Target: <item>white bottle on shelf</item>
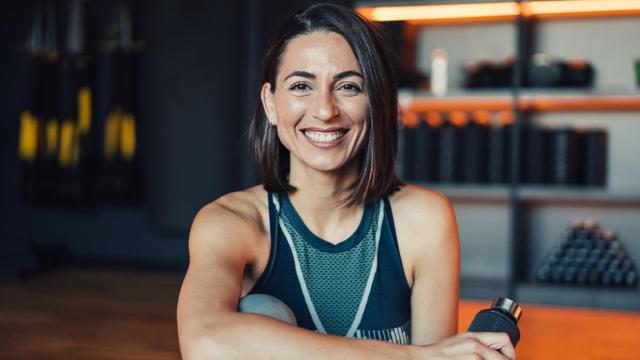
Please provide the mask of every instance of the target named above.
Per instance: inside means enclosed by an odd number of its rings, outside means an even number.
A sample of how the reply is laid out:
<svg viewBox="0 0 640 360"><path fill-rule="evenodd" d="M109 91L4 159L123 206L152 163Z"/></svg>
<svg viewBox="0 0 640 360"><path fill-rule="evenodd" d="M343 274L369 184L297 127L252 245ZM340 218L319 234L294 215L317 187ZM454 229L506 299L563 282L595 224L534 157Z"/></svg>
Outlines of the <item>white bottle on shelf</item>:
<svg viewBox="0 0 640 360"><path fill-rule="evenodd" d="M434 96L438 97L442 97L446 96L447 90L447 68L448 56L447 52L443 49L438 48L432 52L431 75L431 91Z"/></svg>

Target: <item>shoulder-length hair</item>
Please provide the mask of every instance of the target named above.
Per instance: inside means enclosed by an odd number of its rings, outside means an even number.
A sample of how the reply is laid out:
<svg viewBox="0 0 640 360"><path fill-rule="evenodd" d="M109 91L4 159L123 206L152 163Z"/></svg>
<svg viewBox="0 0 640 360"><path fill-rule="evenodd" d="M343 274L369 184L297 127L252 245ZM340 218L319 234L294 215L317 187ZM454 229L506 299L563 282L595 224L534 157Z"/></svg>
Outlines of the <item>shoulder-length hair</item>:
<svg viewBox="0 0 640 360"><path fill-rule="evenodd" d="M263 75L261 84L270 83L272 93L276 87L276 79L282 55L290 41L297 36L318 31L333 32L343 36L353 51L363 73L364 84L369 100L368 130L362 148L356 158L359 163L359 173L354 182L342 190L348 194L343 200L343 204L349 206L359 203L368 202L393 193L403 184L396 174L395 165L398 138L397 103L397 85L390 60L378 29L349 8L328 4L316 4L291 16L283 25L263 60ZM249 131L249 139L253 154L261 171L265 190L273 192L290 192L296 190L288 181L290 166L290 153L280 142L275 128L268 123L260 100L258 100Z"/></svg>

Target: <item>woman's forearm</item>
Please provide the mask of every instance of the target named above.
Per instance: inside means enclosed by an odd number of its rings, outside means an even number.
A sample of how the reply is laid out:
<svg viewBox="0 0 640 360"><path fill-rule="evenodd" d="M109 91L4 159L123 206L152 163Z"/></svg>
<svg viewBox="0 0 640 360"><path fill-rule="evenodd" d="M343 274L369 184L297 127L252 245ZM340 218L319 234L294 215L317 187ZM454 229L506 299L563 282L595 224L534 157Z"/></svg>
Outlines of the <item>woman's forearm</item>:
<svg viewBox="0 0 640 360"><path fill-rule="evenodd" d="M224 359L338 359L408 359L413 346L396 344L374 340L361 340L317 333L306 329L295 327L267 317L253 314L236 313L225 315L225 319L203 328L196 334L191 334L191 339L182 346L185 360Z"/></svg>

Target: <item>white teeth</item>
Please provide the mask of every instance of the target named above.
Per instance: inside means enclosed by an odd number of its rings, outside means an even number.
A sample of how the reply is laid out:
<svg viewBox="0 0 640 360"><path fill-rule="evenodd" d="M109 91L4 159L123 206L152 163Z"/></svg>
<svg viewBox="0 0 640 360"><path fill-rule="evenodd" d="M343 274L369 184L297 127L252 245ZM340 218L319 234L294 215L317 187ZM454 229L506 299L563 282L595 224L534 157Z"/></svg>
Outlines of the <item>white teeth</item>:
<svg viewBox="0 0 640 360"><path fill-rule="evenodd" d="M346 134L347 130L338 131L329 133L325 132L303 131L304 135L313 141L318 142L331 142L336 140L340 138Z"/></svg>

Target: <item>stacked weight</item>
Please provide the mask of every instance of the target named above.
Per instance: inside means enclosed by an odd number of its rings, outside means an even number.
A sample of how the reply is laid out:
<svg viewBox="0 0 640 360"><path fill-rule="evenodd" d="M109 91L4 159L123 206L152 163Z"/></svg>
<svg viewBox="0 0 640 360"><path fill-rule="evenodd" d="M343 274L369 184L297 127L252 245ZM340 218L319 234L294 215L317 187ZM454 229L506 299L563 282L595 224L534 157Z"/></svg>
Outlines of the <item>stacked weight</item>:
<svg viewBox="0 0 640 360"><path fill-rule="evenodd" d="M600 229L595 221L574 221L569 227L563 236L559 244L550 250L543 261L537 272L537 281L562 284L574 284L596 286L636 287L638 283L637 268L614 231Z"/></svg>

